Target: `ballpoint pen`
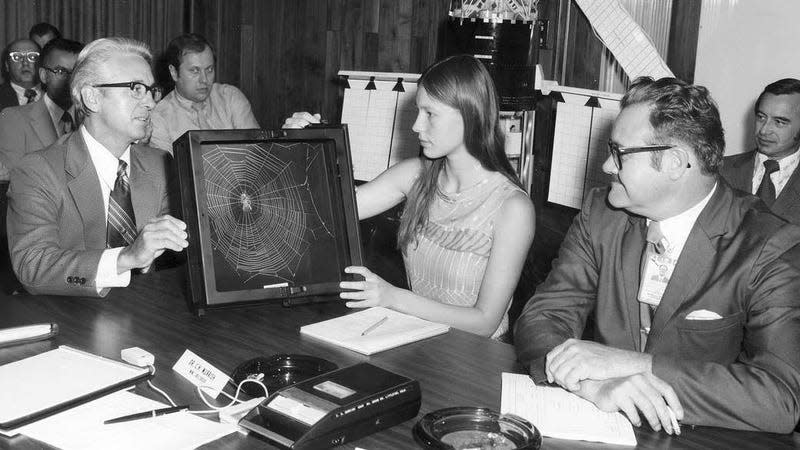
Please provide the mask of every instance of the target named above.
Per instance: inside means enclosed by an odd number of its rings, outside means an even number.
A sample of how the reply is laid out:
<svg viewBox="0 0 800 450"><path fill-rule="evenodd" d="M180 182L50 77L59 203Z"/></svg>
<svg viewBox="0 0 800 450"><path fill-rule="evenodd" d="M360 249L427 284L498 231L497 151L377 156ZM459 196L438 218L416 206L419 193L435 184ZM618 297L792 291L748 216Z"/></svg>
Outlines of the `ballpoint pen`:
<svg viewBox="0 0 800 450"><path fill-rule="evenodd" d="M158 417L164 415L188 410L189 405L182 405L178 406L164 408L132 414L111 419L104 421L104 424L112 424L148 418Z"/></svg>
<svg viewBox="0 0 800 450"><path fill-rule="evenodd" d="M388 316L384 316L384 317L375 323L364 330L361 334L361 336L364 336L373 331L388 320Z"/></svg>

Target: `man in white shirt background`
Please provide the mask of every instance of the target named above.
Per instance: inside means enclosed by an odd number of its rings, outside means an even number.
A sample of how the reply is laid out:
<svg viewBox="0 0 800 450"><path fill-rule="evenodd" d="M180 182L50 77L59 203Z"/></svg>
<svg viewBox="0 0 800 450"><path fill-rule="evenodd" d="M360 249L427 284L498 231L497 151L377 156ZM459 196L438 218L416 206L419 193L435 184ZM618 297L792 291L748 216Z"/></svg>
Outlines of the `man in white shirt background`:
<svg viewBox="0 0 800 450"><path fill-rule="evenodd" d="M734 188L759 196L775 214L795 224L800 224L800 171L796 170L800 159L800 79L786 78L770 83L760 95L755 105L755 149L749 152L726 157L720 173Z"/></svg>
<svg viewBox="0 0 800 450"><path fill-rule="evenodd" d="M241 91L234 86L215 82L216 76L215 68L216 60L214 50L205 38L195 33L178 36L170 42L166 51L166 56L171 77L176 87L154 108L152 120L153 127L150 145L172 153L173 142L188 130L260 128L252 110L249 101Z"/></svg>
<svg viewBox="0 0 800 450"><path fill-rule="evenodd" d="M133 143L145 137L155 102L161 97L150 68L151 55L147 46L137 41L121 38L104 38L92 42L79 54L71 84L72 100L85 116L83 124L76 132L46 148L27 155L12 172L8 199L8 232L12 263L15 273L28 292L35 294L105 296L111 287L128 286L132 269L148 269L156 258L166 250L180 251L188 245L184 222L169 215L168 174L169 157L165 152Z"/></svg>

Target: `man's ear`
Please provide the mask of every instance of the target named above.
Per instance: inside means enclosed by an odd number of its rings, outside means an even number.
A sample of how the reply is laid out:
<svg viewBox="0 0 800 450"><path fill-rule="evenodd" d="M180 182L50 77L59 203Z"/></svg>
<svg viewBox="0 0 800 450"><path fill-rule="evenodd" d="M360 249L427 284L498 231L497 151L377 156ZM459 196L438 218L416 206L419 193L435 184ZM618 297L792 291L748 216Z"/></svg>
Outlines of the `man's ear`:
<svg viewBox="0 0 800 450"><path fill-rule="evenodd" d="M665 151L664 157L662 160L662 167L668 171L671 179L676 180L682 177L686 170L691 167L689 159L689 154L687 150L679 146L676 146Z"/></svg>
<svg viewBox="0 0 800 450"><path fill-rule="evenodd" d="M178 77L178 72L174 65L172 65L170 64L168 68L173 82L177 83Z"/></svg>
<svg viewBox="0 0 800 450"><path fill-rule="evenodd" d="M49 77L48 71L44 68L40 66L38 69L38 72L39 78L42 84L46 85L48 81L48 75Z"/></svg>
<svg viewBox="0 0 800 450"><path fill-rule="evenodd" d="M101 95L99 90L91 86L84 86L80 92L82 101L86 108L94 113L98 112L100 109L101 103L100 99Z"/></svg>

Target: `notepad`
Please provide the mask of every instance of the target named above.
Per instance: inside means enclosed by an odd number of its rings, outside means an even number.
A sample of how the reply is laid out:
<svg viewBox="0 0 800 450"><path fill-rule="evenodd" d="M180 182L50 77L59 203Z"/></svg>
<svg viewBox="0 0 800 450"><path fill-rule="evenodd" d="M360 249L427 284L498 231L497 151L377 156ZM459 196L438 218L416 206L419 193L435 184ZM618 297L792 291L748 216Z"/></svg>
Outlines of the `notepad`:
<svg viewBox="0 0 800 450"><path fill-rule="evenodd" d="M351 314L301 327L300 333L363 354L368 355L445 333L449 330L449 326L429 321L382 307L375 307L356 312ZM364 335L362 333L386 317L385 321Z"/></svg>
<svg viewBox="0 0 800 450"><path fill-rule="evenodd" d="M9 430L72 406L87 402L107 393L126 388L149 377L149 369L134 366L88 353L66 346L65 346L18 361L0 366L0 428Z"/></svg>
<svg viewBox="0 0 800 450"><path fill-rule="evenodd" d="M529 421L545 436L562 439L609 443L620 445L635 446L637 443L631 423L620 413L610 413L602 411L590 402L559 387L550 387L538 386L525 374L502 373L501 412L515 414Z"/></svg>

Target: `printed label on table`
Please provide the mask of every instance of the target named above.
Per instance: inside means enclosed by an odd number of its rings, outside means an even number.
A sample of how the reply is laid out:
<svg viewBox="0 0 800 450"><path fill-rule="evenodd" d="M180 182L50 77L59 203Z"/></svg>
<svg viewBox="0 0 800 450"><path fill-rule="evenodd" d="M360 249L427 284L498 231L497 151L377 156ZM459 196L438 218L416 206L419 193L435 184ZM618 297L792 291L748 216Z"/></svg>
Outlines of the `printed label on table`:
<svg viewBox="0 0 800 450"><path fill-rule="evenodd" d="M216 398L230 379L226 374L192 352L188 348L175 364L172 369L185 378L194 385L199 387L204 386L203 392Z"/></svg>

